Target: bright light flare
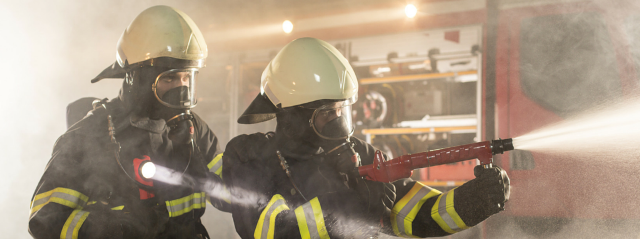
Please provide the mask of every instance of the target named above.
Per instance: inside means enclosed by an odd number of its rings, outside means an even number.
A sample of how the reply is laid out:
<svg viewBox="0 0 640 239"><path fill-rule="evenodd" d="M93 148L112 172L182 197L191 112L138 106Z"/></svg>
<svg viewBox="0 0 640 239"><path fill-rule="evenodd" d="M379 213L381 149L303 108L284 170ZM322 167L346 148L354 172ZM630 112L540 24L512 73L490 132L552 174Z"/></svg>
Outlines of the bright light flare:
<svg viewBox="0 0 640 239"><path fill-rule="evenodd" d="M282 28L285 33L291 33L293 28L293 25L291 21L287 20L285 20L282 25Z"/></svg>
<svg viewBox="0 0 640 239"><path fill-rule="evenodd" d="M153 177L156 172L156 165L151 162L147 162L143 164L140 171L141 171L141 175L146 179L154 178Z"/></svg>
<svg viewBox="0 0 640 239"><path fill-rule="evenodd" d="M405 8L405 15L409 18L414 18L416 16L417 12L417 8L412 4L408 4Z"/></svg>

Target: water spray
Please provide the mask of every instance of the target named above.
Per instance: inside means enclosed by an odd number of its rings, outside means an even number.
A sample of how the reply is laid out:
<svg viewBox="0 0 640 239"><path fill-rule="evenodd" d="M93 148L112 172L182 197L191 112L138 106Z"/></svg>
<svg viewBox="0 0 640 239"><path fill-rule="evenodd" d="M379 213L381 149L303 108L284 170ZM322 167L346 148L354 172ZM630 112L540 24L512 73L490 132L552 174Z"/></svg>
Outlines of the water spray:
<svg viewBox="0 0 640 239"><path fill-rule="evenodd" d="M619 161L638 158L640 154L638 147L640 143L640 99L636 98L603 106L566 119L556 123L550 124L522 135L513 138L513 143L516 149L556 155L568 155L575 158L596 160L606 157L609 162L613 160Z"/></svg>
<svg viewBox="0 0 640 239"><path fill-rule="evenodd" d="M411 176L414 169L422 168L464 161L474 159L478 159L485 168L491 168L493 161L493 155L500 154L514 149L513 143L512 139L500 139L496 140L486 141L476 143L440 149L414 154L409 154L398 157L385 162L382 153L377 149L373 164L358 167L358 171L359 175L369 180L383 182L392 182L402 178L407 178Z"/></svg>

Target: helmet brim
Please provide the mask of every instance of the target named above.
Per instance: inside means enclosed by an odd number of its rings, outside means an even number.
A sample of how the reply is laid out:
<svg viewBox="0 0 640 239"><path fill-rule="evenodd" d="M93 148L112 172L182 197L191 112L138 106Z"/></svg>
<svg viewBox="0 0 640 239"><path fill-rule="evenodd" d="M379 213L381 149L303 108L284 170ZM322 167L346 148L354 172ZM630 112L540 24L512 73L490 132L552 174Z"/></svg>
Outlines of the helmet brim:
<svg viewBox="0 0 640 239"><path fill-rule="evenodd" d="M268 99L266 95L258 94L242 115L238 118L237 122L241 124L253 124L262 122L270 120L276 117L277 107Z"/></svg>
<svg viewBox="0 0 640 239"><path fill-rule="evenodd" d="M116 62L111 65L103 70L100 74L93 79L92 78L91 83L94 83L106 78L117 78L124 79L126 75L126 71Z"/></svg>

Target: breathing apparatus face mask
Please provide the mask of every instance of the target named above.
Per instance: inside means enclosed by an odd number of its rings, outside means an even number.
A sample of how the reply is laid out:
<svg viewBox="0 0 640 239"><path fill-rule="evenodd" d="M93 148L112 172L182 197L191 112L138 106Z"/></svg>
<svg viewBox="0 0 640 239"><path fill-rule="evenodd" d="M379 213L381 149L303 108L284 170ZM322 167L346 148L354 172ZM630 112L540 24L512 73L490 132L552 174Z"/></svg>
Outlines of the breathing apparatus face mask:
<svg viewBox="0 0 640 239"><path fill-rule="evenodd" d="M352 122L352 113L351 106L353 102L346 100L327 104L315 109L310 121L310 125L316 134L320 137L326 140L339 140L346 139L353 134L355 128Z"/></svg>
<svg viewBox="0 0 640 239"><path fill-rule="evenodd" d="M152 87L155 97L161 106L156 108L158 117L165 119L170 128L169 137L174 143L189 143L193 136L194 130L192 121L193 117L190 109L196 106L195 87L195 79L199 69L193 68L188 68L184 69L173 69L160 73L157 77Z"/></svg>
<svg viewBox="0 0 640 239"><path fill-rule="evenodd" d="M304 152L314 151L313 148L321 147L326 151L344 143L353 134L355 126L352 124L351 107L356 98L348 100L328 102L325 99L324 102L313 102L308 104L286 108L277 113L277 122L276 133L286 136L286 138L280 138L282 141L278 143L284 145L289 151Z"/></svg>

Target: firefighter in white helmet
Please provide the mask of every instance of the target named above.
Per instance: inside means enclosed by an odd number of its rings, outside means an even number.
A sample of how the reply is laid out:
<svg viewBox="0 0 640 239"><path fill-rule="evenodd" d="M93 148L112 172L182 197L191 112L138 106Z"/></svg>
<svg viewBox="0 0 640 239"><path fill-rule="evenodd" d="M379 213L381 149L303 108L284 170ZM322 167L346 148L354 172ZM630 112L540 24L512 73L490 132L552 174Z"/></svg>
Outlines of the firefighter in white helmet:
<svg viewBox="0 0 640 239"><path fill-rule="evenodd" d="M125 78L118 98L110 100L95 101L93 110L58 139L50 161L36 189L31 204L29 230L33 238L208 238L208 233L200 221L207 199L223 210L225 203L216 193L221 186L221 157L217 144L217 139L206 123L190 110L196 106L195 85L198 71L204 66L208 52L203 35L191 19L183 12L168 6L156 6L147 9L138 15L124 32L117 44L116 62L91 81L96 82L104 78Z"/></svg>
<svg viewBox="0 0 640 239"><path fill-rule="evenodd" d="M356 166L372 164L375 150L371 145L351 136L354 131L351 106L357 99L358 83L353 70L346 59L330 44L314 38L302 38L293 41L283 48L268 65L262 75L261 92L238 120L239 123L252 124L276 118L277 124L275 132L240 135L229 142L223 156L223 181L232 193L231 210L237 231L242 238L375 238L380 232L405 237L445 236L471 227L503 209L504 203L508 198L508 179L504 171L498 168L484 170L478 167L479 177L451 191L443 193L410 179L399 180L391 184L364 180L355 173Z"/></svg>

